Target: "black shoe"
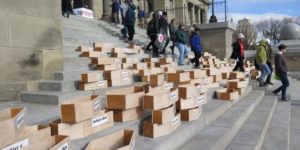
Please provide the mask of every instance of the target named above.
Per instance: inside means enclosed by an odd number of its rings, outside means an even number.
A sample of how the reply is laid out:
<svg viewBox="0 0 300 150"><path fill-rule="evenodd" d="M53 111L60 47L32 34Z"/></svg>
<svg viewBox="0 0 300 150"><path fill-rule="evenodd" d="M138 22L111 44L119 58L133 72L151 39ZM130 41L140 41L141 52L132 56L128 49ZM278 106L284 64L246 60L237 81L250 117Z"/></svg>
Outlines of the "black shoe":
<svg viewBox="0 0 300 150"><path fill-rule="evenodd" d="M281 101L285 102L289 102L289 100L285 99L281 99Z"/></svg>
<svg viewBox="0 0 300 150"><path fill-rule="evenodd" d="M273 85L273 83L271 82L265 82L265 84Z"/></svg>
<svg viewBox="0 0 300 150"><path fill-rule="evenodd" d="M273 93L276 97L277 95L277 93L273 91L272 90L272 95Z"/></svg>

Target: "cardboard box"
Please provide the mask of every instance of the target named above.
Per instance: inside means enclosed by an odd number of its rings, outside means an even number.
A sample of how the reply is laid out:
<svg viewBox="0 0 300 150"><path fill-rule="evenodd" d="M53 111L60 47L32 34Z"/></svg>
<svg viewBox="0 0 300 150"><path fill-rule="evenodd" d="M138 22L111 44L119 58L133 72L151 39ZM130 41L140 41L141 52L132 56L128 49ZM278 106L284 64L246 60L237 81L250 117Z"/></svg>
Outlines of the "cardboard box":
<svg viewBox="0 0 300 150"><path fill-rule="evenodd" d="M190 80L190 73L188 72L178 72L176 73L168 73L168 82L176 82L178 83L188 81Z"/></svg>
<svg viewBox="0 0 300 150"><path fill-rule="evenodd" d="M83 121L91 118L94 116L95 112L100 112L101 110L101 97L96 95L88 98L84 97L81 98L83 99L75 100L71 100L64 102L60 105L61 115L61 122L64 123L75 123Z"/></svg>
<svg viewBox="0 0 300 150"><path fill-rule="evenodd" d="M81 76L81 82L88 83L93 82L97 82L103 80L104 80L103 72L102 71L98 71L96 72L82 73Z"/></svg>
<svg viewBox="0 0 300 150"><path fill-rule="evenodd" d="M159 59L157 58L146 58L145 57L144 62L148 62L152 63L159 62Z"/></svg>
<svg viewBox="0 0 300 150"><path fill-rule="evenodd" d="M178 101L178 91L177 89L173 89L170 91L157 91L148 93L144 96L144 100L143 105L144 105L144 109L149 109L156 110L169 107L170 106Z"/></svg>
<svg viewBox="0 0 300 150"><path fill-rule="evenodd" d="M227 80L229 77L229 73L222 73L222 78L223 80Z"/></svg>
<svg viewBox="0 0 300 150"><path fill-rule="evenodd" d="M178 88L179 94L179 98L184 98L182 99L191 98L195 96L196 96L196 86L193 84L187 84L185 85L180 85Z"/></svg>
<svg viewBox="0 0 300 150"><path fill-rule="evenodd" d="M195 84L196 88L196 92L197 94L206 93L208 90L208 85L206 84L199 84L197 83Z"/></svg>
<svg viewBox="0 0 300 150"><path fill-rule="evenodd" d="M2 138L0 140L0 146L1 148L10 144L13 143L20 133L24 129L26 122L27 119L26 114L26 108L9 108L0 111L0 134Z"/></svg>
<svg viewBox="0 0 300 150"><path fill-rule="evenodd" d="M107 92L106 94L107 96L106 105L107 109L120 109L124 110L138 107L142 106L143 95L145 94L144 88L139 86L132 86L134 87L125 88Z"/></svg>
<svg viewBox="0 0 300 150"><path fill-rule="evenodd" d="M155 138L169 134L176 130L181 124L181 120L180 113L178 113L172 120L171 122L165 124L161 124L161 125L151 123L151 121L145 121L143 125L143 136L153 138Z"/></svg>
<svg viewBox="0 0 300 150"><path fill-rule="evenodd" d="M189 71L186 71L190 73L190 77L191 79L195 79L203 77L206 77L206 70L198 69L195 69L191 70L187 70Z"/></svg>
<svg viewBox="0 0 300 150"><path fill-rule="evenodd" d="M123 58L122 61L122 63L130 63L128 64L140 63L140 59L138 58Z"/></svg>
<svg viewBox="0 0 300 150"><path fill-rule="evenodd" d="M21 131L17 138L17 141L20 141L27 138L29 141L29 143L33 143L46 138L51 137L51 130L49 126L41 125L34 125L30 126L25 126L24 130Z"/></svg>
<svg viewBox="0 0 300 150"><path fill-rule="evenodd" d="M145 69L139 70L139 75L142 76L147 76L159 74L164 73L164 70L161 68L148 68L150 69Z"/></svg>
<svg viewBox="0 0 300 150"><path fill-rule="evenodd" d="M193 121L199 119L199 118L201 115L202 111L202 107L197 107L195 108L183 110L179 111L181 112L181 121L189 121L187 122Z"/></svg>
<svg viewBox="0 0 300 150"><path fill-rule="evenodd" d="M108 86L111 87L119 86L130 85L133 83L133 79L130 77L126 78L122 78L116 79L109 79L108 82Z"/></svg>
<svg viewBox="0 0 300 150"><path fill-rule="evenodd" d="M98 113L91 119L86 120L78 123L72 124L61 123L61 121L60 120L56 120L52 122L49 124L51 128L51 134L54 135L67 135L69 136L71 140L82 138L83 138L92 134L103 130L108 128L112 127L114 122L113 119L113 112L111 111L103 111L99 113Z"/></svg>
<svg viewBox="0 0 300 150"><path fill-rule="evenodd" d="M163 91L167 92L174 88L174 86L175 88L174 83L170 82L171 83L165 82L164 84L160 86L150 87L149 86L149 91L147 92L154 93L158 93Z"/></svg>
<svg viewBox="0 0 300 150"><path fill-rule="evenodd" d="M148 68L148 64L146 63L135 63L137 64L133 64L133 69L139 70L143 69L147 69Z"/></svg>
<svg viewBox="0 0 300 150"><path fill-rule="evenodd" d="M70 140L69 142L69 137L64 135L58 135L50 137L41 140L31 144L21 149L24 150L69 150L71 149Z"/></svg>
<svg viewBox="0 0 300 150"><path fill-rule="evenodd" d="M168 64L173 63L173 58L159 58L159 63L163 65L164 64Z"/></svg>
<svg viewBox="0 0 300 150"><path fill-rule="evenodd" d="M218 69L213 67L209 68L206 68L207 76L219 75L220 73Z"/></svg>
<svg viewBox="0 0 300 150"><path fill-rule="evenodd" d="M108 71L120 70L121 68L121 64L112 64L108 65L98 65L98 68L99 70Z"/></svg>
<svg viewBox="0 0 300 150"><path fill-rule="evenodd" d="M94 47L94 51L100 51L104 53L112 53L112 52L114 48L113 46L103 46L101 47Z"/></svg>
<svg viewBox="0 0 300 150"><path fill-rule="evenodd" d="M240 79L245 78L245 74L242 72L231 72L230 75L229 79Z"/></svg>
<svg viewBox="0 0 300 150"><path fill-rule="evenodd" d="M119 70L109 71L105 71L104 74L105 79L114 79L127 78L132 77L132 71L124 69L125 70Z"/></svg>
<svg viewBox="0 0 300 150"><path fill-rule="evenodd" d="M114 47L115 46L114 43L108 43L98 42L94 42L93 45L93 47Z"/></svg>
<svg viewBox="0 0 300 150"><path fill-rule="evenodd" d="M248 86L249 80L247 79L237 79L233 80L228 80L228 83L227 84L229 88L234 88L235 89L242 88L246 88Z"/></svg>
<svg viewBox="0 0 300 150"><path fill-rule="evenodd" d="M152 113L152 123L155 124L166 124L172 121L172 120L175 116L176 112L176 109L175 104L171 106L163 109L157 110L153 110Z"/></svg>
<svg viewBox="0 0 300 150"><path fill-rule="evenodd" d="M128 56L124 53L112 53L111 56L115 58L126 58Z"/></svg>
<svg viewBox="0 0 300 150"><path fill-rule="evenodd" d="M89 143L85 150L95 150L101 148L101 150L134 150L135 144L135 134L133 130L121 130L110 134L109 134L105 136L94 140Z"/></svg>
<svg viewBox="0 0 300 150"><path fill-rule="evenodd" d="M96 90L106 88L108 87L108 81L106 80L102 80L102 81L87 83L85 83L81 82L79 86L79 89L83 91L94 90Z"/></svg>
<svg viewBox="0 0 300 150"><path fill-rule="evenodd" d="M93 51L93 48L91 47L80 46L74 51L82 52L89 51Z"/></svg>
<svg viewBox="0 0 300 150"><path fill-rule="evenodd" d="M120 53L131 54L135 54L139 53L139 51L135 49L127 48L119 48L115 47L113 50L113 53Z"/></svg>
<svg viewBox="0 0 300 150"><path fill-rule="evenodd" d="M121 60L117 58L106 57L103 57L99 58L92 58L92 64L100 65L104 65L115 64L121 63Z"/></svg>
<svg viewBox="0 0 300 150"><path fill-rule="evenodd" d="M198 94L200 95L196 96L196 104L198 105L202 105L200 106L207 104L208 100L208 96L207 93L201 93L203 94Z"/></svg>
<svg viewBox="0 0 300 150"><path fill-rule="evenodd" d="M219 75L215 75L211 76L213 77L213 82L220 82L222 79L222 75L220 73Z"/></svg>
<svg viewBox="0 0 300 150"><path fill-rule="evenodd" d="M98 51L85 51L83 52L82 52L81 56L84 57L94 58L98 58L103 57L103 53Z"/></svg>
<svg viewBox="0 0 300 150"><path fill-rule="evenodd" d="M158 74L156 75L150 75L150 85L153 86L159 86L163 84L164 84L165 81L164 76L165 78L165 74Z"/></svg>
<svg viewBox="0 0 300 150"><path fill-rule="evenodd" d="M225 89L218 90L216 91L218 99L223 100L235 100L239 98L239 94L237 90L233 89L229 89L225 88Z"/></svg>
<svg viewBox="0 0 300 150"><path fill-rule="evenodd" d="M203 94L202 94L195 96L191 98L181 99L177 102L177 109L180 110L191 109L197 107L199 107L207 103L207 94L205 93Z"/></svg>
<svg viewBox="0 0 300 150"><path fill-rule="evenodd" d="M113 110L114 116L114 121L117 122L123 122L135 120L143 118L144 114L144 112L142 108L143 107L136 107L138 108L134 108L126 110Z"/></svg>
<svg viewBox="0 0 300 150"><path fill-rule="evenodd" d="M165 66L160 68L163 68L165 73L174 73L174 75L177 71L174 67L170 66Z"/></svg>

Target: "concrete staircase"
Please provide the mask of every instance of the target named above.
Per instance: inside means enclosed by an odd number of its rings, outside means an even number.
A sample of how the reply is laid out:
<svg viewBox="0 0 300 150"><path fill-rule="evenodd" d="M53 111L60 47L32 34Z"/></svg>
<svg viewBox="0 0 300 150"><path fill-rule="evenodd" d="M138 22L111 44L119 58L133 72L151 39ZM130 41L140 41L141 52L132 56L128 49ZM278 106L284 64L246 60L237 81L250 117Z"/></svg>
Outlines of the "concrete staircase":
<svg viewBox="0 0 300 150"><path fill-rule="evenodd" d="M222 101L214 99L214 89L209 90L208 95L208 103L203 106L203 112L201 116L198 120L191 122L182 122L182 125L172 134L153 139L137 135L135 149L140 150L150 150L154 149L165 150L171 150L175 149L182 150L207 150L211 149L218 150L224 149L231 150L257 149L270 150L295 150L299 148L300 132L299 124L300 122L300 105L296 105L300 101L299 90L300 82L294 79L290 79L291 87L289 88L293 105L289 102L285 103L277 101L277 96L270 95L267 89L254 87L252 82L248 88L244 96L235 101ZM35 91L25 92L21 94L21 99L23 103L9 103L0 105L0 109L15 106L26 106L28 113L28 124L46 123L59 117L59 110L57 105L65 100L80 96L98 93L105 98L105 92L114 88L108 88L103 90L91 91L78 91L76 81L80 80L80 73L92 71L89 67L89 59L78 57L79 53L74 51L79 45L88 46L92 46L93 41L113 42L124 47L128 45L118 39L120 26L113 26L107 23L78 17L71 16L70 19L63 19L64 37L64 71L53 72L53 79L49 81L41 81L39 84L39 90ZM123 123L115 123L114 127L79 140L70 141L73 149L78 150L84 149L89 141L121 129L128 128L135 129L141 135L141 127L143 120L136 120ZM142 30L138 30L136 36L138 44L146 44L148 40ZM279 86L278 82L271 88Z"/></svg>

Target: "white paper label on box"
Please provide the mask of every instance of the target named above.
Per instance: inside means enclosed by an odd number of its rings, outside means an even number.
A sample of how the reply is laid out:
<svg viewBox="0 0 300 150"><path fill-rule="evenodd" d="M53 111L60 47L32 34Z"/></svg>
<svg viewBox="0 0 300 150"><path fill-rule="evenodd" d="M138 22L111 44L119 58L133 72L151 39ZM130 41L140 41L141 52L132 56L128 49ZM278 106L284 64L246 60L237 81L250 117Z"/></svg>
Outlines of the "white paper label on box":
<svg viewBox="0 0 300 150"><path fill-rule="evenodd" d="M175 116L175 117L172 121L172 126L176 126L180 121L180 120L179 116Z"/></svg>
<svg viewBox="0 0 300 150"><path fill-rule="evenodd" d="M23 140L18 142L3 148L0 150L20 150L25 147L29 145L29 139L25 139Z"/></svg>
<svg viewBox="0 0 300 150"><path fill-rule="evenodd" d="M98 82L98 86L102 86L101 87L105 85L105 81L103 80Z"/></svg>
<svg viewBox="0 0 300 150"><path fill-rule="evenodd" d="M198 97L197 97L196 101L197 105L201 105L204 104L205 97L206 96L202 95Z"/></svg>
<svg viewBox="0 0 300 150"><path fill-rule="evenodd" d="M124 82L128 82L129 80L129 78L124 78L122 79Z"/></svg>
<svg viewBox="0 0 300 150"><path fill-rule="evenodd" d="M174 87L172 86L173 84L172 83L168 83L164 85L164 89L168 90Z"/></svg>
<svg viewBox="0 0 300 150"><path fill-rule="evenodd" d="M100 105L100 100L96 100L94 103L94 111L98 110L100 108L101 104Z"/></svg>
<svg viewBox="0 0 300 150"><path fill-rule="evenodd" d="M103 80L103 75L99 73L98 75L97 73L97 80L99 81Z"/></svg>
<svg viewBox="0 0 300 150"><path fill-rule="evenodd" d="M17 128L20 128L24 123L25 119L25 115L26 114L22 113L16 118L16 124Z"/></svg>
<svg viewBox="0 0 300 150"><path fill-rule="evenodd" d="M129 76L129 72L127 71L122 71L121 73L121 77L128 77Z"/></svg>
<svg viewBox="0 0 300 150"><path fill-rule="evenodd" d="M177 92L172 92L170 95L171 100L174 100L177 96Z"/></svg>
<svg viewBox="0 0 300 150"><path fill-rule="evenodd" d="M108 118L109 120L108 115L109 114L105 114L105 115L98 117L92 119L92 126L95 127L99 126L107 122L108 122Z"/></svg>
<svg viewBox="0 0 300 150"><path fill-rule="evenodd" d="M66 143L64 144L57 149L58 150L68 150L69 148L68 143Z"/></svg>

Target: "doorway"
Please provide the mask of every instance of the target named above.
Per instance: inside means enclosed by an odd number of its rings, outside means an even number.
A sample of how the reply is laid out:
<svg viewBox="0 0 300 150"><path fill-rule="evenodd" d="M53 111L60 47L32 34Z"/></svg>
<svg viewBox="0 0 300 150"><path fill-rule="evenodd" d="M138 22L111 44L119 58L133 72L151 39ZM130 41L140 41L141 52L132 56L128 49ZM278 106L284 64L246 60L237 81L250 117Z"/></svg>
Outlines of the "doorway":
<svg viewBox="0 0 300 150"><path fill-rule="evenodd" d="M74 9L79 8L86 8L92 10L93 10L93 0L73 0L73 7Z"/></svg>

